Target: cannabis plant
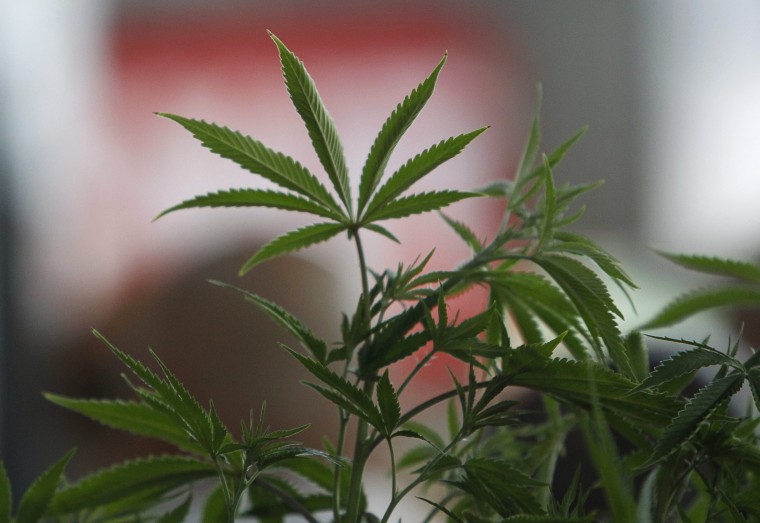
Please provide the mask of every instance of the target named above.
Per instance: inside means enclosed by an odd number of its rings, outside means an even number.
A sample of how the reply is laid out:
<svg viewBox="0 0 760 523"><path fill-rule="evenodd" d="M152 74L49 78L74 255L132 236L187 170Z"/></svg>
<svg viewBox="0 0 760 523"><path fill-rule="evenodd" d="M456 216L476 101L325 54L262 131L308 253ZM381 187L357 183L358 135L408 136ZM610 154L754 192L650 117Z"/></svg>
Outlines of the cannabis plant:
<svg viewBox="0 0 760 523"><path fill-rule="evenodd" d="M556 184L553 171L583 130L550 154L541 154L538 106L516 175L474 191L440 190L414 193L413 186L476 139L486 128L476 129L433 144L388 174L385 169L395 148L431 96L447 57L391 112L371 146L356 189L351 187L339 134L302 62L273 34L287 90L304 124L327 178L318 177L295 160L243 134L215 124L172 114L159 114L185 128L210 151L273 183L277 189L230 189L198 196L162 212L205 207L264 207L310 214L316 222L275 238L250 256L239 272L255 271L257 265L282 255L339 237L354 244L360 290L354 310L341 315L339 339L328 341L269 298L217 281L221 292L236 292L295 336L301 346L282 346L311 377L304 385L333 404L339 427L320 449L308 448L292 439L306 427L269 429L262 405L234 430L222 422L213 403L203 407L154 353L152 366L137 360L94 333L129 371L134 400L83 400L47 394L51 401L109 426L171 443L178 453L128 461L70 484L63 475L70 453L41 476L23 496L13 518L6 474L0 475L0 522L182 521L188 517L193 495L205 523L231 522L241 517L276 523L292 515L303 521L388 522L403 498L418 496L430 510L420 521L487 522L669 522L760 521L760 455L756 407L760 405L760 351L740 355L738 340L719 351L708 340L690 341L658 337L680 350L650 369L648 330L666 327L714 306L760 304L760 266L704 256L665 255L686 268L727 277L733 283L683 294L635 331L623 334L617 323L623 315L607 289L610 282L628 294L637 287L617 260L590 239L568 229L583 213L575 201L597 184ZM363 244L367 233L398 241L385 222L435 210L468 198L498 198L503 204L503 219L490 238L441 212L456 241L463 241L472 254L461 266L435 271L425 269L434 253L421 253L415 262L389 269L371 268ZM402 410L400 399L432 358L443 353L461 361L468 370L464 378L452 372L450 389ZM369 457L384 447L389 455L388 506L369 506L364 486ZM467 318L457 316L451 298L475 287L487 289L487 305ZM421 414L440 406L448 428L442 430L423 424ZM390 379L389 367L413 355L415 363L398 379ZM745 385L752 392L749 402L731 401ZM533 403L511 393L515 388L532 390ZM583 452L566 452L572 438L580 441ZM204 478L212 483L210 492L193 487ZM699 370L709 367L715 371L707 378Z"/></svg>

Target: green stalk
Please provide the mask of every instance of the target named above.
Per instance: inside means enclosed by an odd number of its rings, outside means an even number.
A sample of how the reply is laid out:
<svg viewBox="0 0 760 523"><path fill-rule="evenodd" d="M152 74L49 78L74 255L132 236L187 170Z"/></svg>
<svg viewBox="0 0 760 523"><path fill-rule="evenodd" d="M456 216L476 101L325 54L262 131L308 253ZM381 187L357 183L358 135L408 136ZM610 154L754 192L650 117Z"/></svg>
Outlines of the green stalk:
<svg viewBox="0 0 760 523"><path fill-rule="evenodd" d="M399 502L408 494L427 479L426 475L429 469L433 467L440 458L445 455L462 440L461 432L435 457L425 466L418 476L399 492L395 492L381 520L381 523L387 523Z"/></svg>
<svg viewBox="0 0 760 523"><path fill-rule="evenodd" d="M358 522L362 487L363 472L370 448L366 445L368 426L364 420L359 419L357 429L347 503L346 522L351 523ZM354 230L352 234L355 240L359 262L361 275L363 297L364 315L367 323L371 324L371 306L369 294L369 287L366 262L362 243L358 230ZM371 395L373 387L373 380L365 380L364 391ZM371 344L371 336L367 339L366 344Z"/></svg>
<svg viewBox="0 0 760 523"><path fill-rule="evenodd" d="M336 463L333 468L333 506L334 522L340 522L341 491L341 465ZM338 456L342 455L345 443L345 438L346 428L348 420L348 416L343 409L339 409L339 430L336 451Z"/></svg>
<svg viewBox="0 0 760 523"><path fill-rule="evenodd" d="M235 515L239 498L237 494L232 492L226 478L226 474L218 458L214 456L213 462L220 480L220 482L224 495L227 512L227 519L228 523L234 523Z"/></svg>

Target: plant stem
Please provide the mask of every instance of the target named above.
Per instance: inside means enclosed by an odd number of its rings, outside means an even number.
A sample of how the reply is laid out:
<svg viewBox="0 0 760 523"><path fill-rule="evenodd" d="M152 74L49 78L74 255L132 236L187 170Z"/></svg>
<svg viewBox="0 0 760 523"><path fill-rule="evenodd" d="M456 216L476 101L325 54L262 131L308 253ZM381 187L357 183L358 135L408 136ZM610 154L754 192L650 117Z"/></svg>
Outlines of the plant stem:
<svg viewBox="0 0 760 523"><path fill-rule="evenodd" d="M435 346L419 361L415 367L407 376L397 390L397 394L400 395L402 392L411 381L419 372L423 368L424 368L436 353Z"/></svg>
<svg viewBox="0 0 760 523"><path fill-rule="evenodd" d="M425 466L418 476L399 492L395 492L381 520L381 523L387 523L399 502L408 494L427 479L426 473L434 466L441 457L445 455L461 441L461 430L444 449Z"/></svg>
<svg viewBox="0 0 760 523"><path fill-rule="evenodd" d="M360 500L362 491L363 475L364 466L371 448L366 445L368 426L364 420L358 419L357 429L347 503L346 523L358 522L359 518ZM357 251L361 275L364 315L367 331L371 331L371 306L369 293L368 272L362 243L358 230L354 230L353 235ZM373 380L366 380L364 384L364 391L370 396L373 388ZM370 344L372 339L370 334L365 343Z"/></svg>
<svg viewBox="0 0 760 523"><path fill-rule="evenodd" d="M228 519L228 523L234 523L234 519L236 507L236 502L227 482L226 475L218 458L214 456L213 462L217 472L224 496Z"/></svg>
<svg viewBox="0 0 760 523"><path fill-rule="evenodd" d="M341 491L342 484L341 477L341 469L342 465L336 463L333 469L334 473L333 480L333 506L334 522L340 522ZM343 409L339 409L339 430L336 451L338 456L342 455L345 443L346 428L348 421L348 415Z"/></svg>
<svg viewBox="0 0 760 523"><path fill-rule="evenodd" d="M352 463L345 523L357 523L359 520L360 500L362 491L363 476L364 466L366 462L369 448L366 445L367 422L359 420L358 425L353 459ZM368 382L366 386L372 386Z"/></svg>

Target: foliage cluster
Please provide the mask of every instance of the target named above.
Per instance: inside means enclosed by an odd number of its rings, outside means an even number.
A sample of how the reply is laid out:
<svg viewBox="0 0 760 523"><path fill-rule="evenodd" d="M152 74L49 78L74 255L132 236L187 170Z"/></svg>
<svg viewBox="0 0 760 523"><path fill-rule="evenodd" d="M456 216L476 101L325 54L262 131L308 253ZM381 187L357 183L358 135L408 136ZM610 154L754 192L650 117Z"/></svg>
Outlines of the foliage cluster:
<svg viewBox="0 0 760 523"><path fill-rule="evenodd" d="M555 184L554 169L582 131L548 155L540 155L538 107L516 176L473 192L450 190L410 192L414 184L460 152L486 128L463 133L428 147L389 175L384 170L395 147L430 98L446 58L392 111L371 147L354 196L339 136L302 62L274 35L286 86L327 176L328 186L298 162L241 133L211 123L170 114L160 115L180 124L212 152L273 183L279 189L231 189L195 197L163 212L202 207L267 207L310 214L319 221L274 239L255 253L240 270L245 273L264 261L344 234L356 247L361 287L354 312L342 315L341 338L329 344L293 315L265 297L222 283L262 310L299 340L301 348L283 347L312 377L306 385L335 405L340 431L320 449L308 448L291 439L306 427L272 430L265 424L263 407L233 431L220 420L212 403L204 408L157 356L154 371L97 335L130 372L135 400L83 400L48 394L50 401L115 428L171 443L179 452L126 462L69 484L63 474L71 452L38 478L13 512L8 477L0 473L0 523L133 521L180 522L187 517L196 481L215 477L215 487L203 501L203 523L231 522L244 517L275 523L292 514L306 521L387 522L403 498L416 494L431 506L426 522L440 517L457 523L514 522L651 522L760 521L760 453L756 407L760 407L760 351L740 358L738 341L719 351L706 341L662 339L684 348L650 370L648 330L668 326L714 306L760 304L760 267L747 263L700 256L663 254L685 268L726 277L734 283L682 295L634 332L622 333L617 323L622 314L606 288L609 281L627 292L636 287L617 261L590 239L568 229L584 212L573 207L578 197L597 185ZM433 252L395 270L373 271L366 262L361 235L374 232L398 241L382 222L441 209L457 201L478 197L503 199L504 217L492 239L485 241L465 223L440 215L472 252L470 259L451 271L425 271ZM452 374L450 390L403 412L399 399L427 362L439 353L464 361L469 369L465 381ZM389 506L368 508L364 487L365 464L382 445L390 454ZM581 434L588 458L579 462L568 488L557 490L558 463L571 433ZM489 300L480 312L463 320L450 312L449 299L476 286L487 289ZM419 422L419 414L437 405L447 407L448 429L443 434ZM541 416L530 415L507 391L515 387L533 390L540 399ZM416 354L419 363L398 383L391 381L388 366ZM744 385L752 392L744 413L731 407L731 401ZM716 372L699 386L696 373L708 366ZM417 443L397 457L395 450L402 439ZM580 479L582 468L595 470L595 481ZM604 502L592 506L587 499L600 492Z"/></svg>

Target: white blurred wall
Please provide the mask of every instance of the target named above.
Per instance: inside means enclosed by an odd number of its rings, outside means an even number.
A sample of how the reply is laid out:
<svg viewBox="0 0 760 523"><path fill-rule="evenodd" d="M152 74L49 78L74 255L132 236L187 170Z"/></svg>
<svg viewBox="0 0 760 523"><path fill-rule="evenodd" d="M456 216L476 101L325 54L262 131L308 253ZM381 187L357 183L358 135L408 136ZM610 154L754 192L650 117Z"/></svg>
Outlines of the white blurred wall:
<svg viewBox="0 0 760 523"><path fill-rule="evenodd" d="M692 2L645 2L639 6L641 22L644 127L642 131L646 198L650 203L643 209L647 240L656 246L687 252L714 253L757 260L760 255L760 80L760 2L753 0L733 0L726 2L698 1Z"/></svg>

